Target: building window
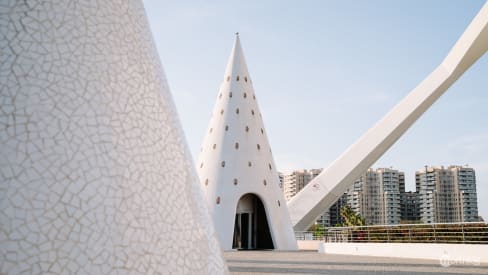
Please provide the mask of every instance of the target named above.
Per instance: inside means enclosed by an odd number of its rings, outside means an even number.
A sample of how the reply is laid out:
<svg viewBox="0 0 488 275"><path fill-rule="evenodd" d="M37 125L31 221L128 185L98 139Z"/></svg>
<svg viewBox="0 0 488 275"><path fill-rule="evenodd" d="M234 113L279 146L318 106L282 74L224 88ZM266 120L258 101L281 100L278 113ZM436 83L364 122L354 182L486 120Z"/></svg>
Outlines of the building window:
<svg viewBox="0 0 488 275"><path fill-rule="evenodd" d="M220 204L221 200L220 196L216 198L216 204Z"/></svg>
<svg viewBox="0 0 488 275"><path fill-rule="evenodd" d="M205 186L207 186L209 181L207 178L205 181Z"/></svg>
<svg viewBox="0 0 488 275"><path fill-rule="evenodd" d="M225 167L225 161L222 161L221 164L222 167Z"/></svg>
<svg viewBox="0 0 488 275"><path fill-rule="evenodd" d="M223 98L222 97L222 93L219 94L219 99Z"/></svg>
<svg viewBox="0 0 488 275"><path fill-rule="evenodd" d="M234 185L237 185L238 183L238 179L236 178L235 177L233 181Z"/></svg>
<svg viewBox="0 0 488 275"><path fill-rule="evenodd" d="M223 108L220 113L222 116L224 112Z"/></svg>
<svg viewBox="0 0 488 275"><path fill-rule="evenodd" d="M203 166L203 161L200 166L201 169Z"/></svg>
<svg viewBox="0 0 488 275"><path fill-rule="evenodd" d="M280 201L278 199L277 203L279 207L281 206Z"/></svg>
<svg viewBox="0 0 488 275"><path fill-rule="evenodd" d="M247 82L248 78L247 80L247 76L244 77L245 82Z"/></svg>
<svg viewBox="0 0 488 275"><path fill-rule="evenodd" d="M264 134L264 131L262 127L261 129L261 133Z"/></svg>
<svg viewBox="0 0 488 275"><path fill-rule="evenodd" d="M212 133L213 129L214 128L210 128L209 133Z"/></svg>
<svg viewBox="0 0 488 275"><path fill-rule="evenodd" d="M267 182L264 178L263 183L263 185L266 186L267 184Z"/></svg>
<svg viewBox="0 0 488 275"><path fill-rule="evenodd" d="M228 131L229 127L227 124L225 127L225 131Z"/></svg>
<svg viewBox="0 0 488 275"><path fill-rule="evenodd" d="M260 144L257 144L257 149L260 150Z"/></svg>
<svg viewBox="0 0 488 275"><path fill-rule="evenodd" d="M227 80L229 83L230 80L230 76L227 76Z"/></svg>
<svg viewBox="0 0 488 275"><path fill-rule="evenodd" d="M253 166L252 165L251 161L249 161L248 164L249 167Z"/></svg>
<svg viewBox="0 0 488 275"><path fill-rule="evenodd" d="M229 98L232 98L232 92L229 92Z"/></svg>
<svg viewBox="0 0 488 275"><path fill-rule="evenodd" d="M239 108L236 108L236 114L239 114Z"/></svg>
<svg viewBox="0 0 488 275"><path fill-rule="evenodd" d="M254 94L253 93L253 98L255 101L256 98Z"/></svg>
<svg viewBox="0 0 488 275"><path fill-rule="evenodd" d="M239 147L239 143L237 141L235 144L235 149L238 149Z"/></svg>
<svg viewBox="0 0 488 275"><path fill-rule="evenodd" d="M269 169L272 170L272 168L271 164L267 164L269 165Z"/></svg>
<svg viewBox="0 0 488 275"><path fill-rule="evenodd" d="M236 81L239 81L239 75L236 76Z"/></svg>
<svg viewBox="0 0 488 275"><path fill-rule="evenodd" d="M243 95L244 98L247 98L247 93L244 92Z"/></svg>
<svg viewBox="0 0 488 275"><path fill-rule="evenodd" d="M247 132L249 132L249 127L247 125L245 128L246 133Z"/></svg>
<svg viewBox="0 0 488 275"><path fill-rule="evenodd" d="M254 110L251 110L251 113L254 117Z"/></svg>
<svg viewBox="0 0 488 275"><path fill-rule="evenodd" d="M216 148L216 144L213 144L213 148L215 151Z"/></svg>

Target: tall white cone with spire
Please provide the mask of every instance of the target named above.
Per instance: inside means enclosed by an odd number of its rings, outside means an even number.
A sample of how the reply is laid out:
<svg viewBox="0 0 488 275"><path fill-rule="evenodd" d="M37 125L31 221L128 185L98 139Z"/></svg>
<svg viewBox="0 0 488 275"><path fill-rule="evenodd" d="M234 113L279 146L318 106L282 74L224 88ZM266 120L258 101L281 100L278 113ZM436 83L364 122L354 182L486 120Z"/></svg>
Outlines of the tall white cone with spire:
<svg viewBox="0 0 488 275"><path fill-rule="evenodd" d="M292 250L297 249L295 237L281 186L270 148L252 84L246 64L238 35L236 35L235 43L230 56L207 133L204 140L199 160L197 164L200 179L221 245L224 250L235 248L271 248L283 250Z"/></svg>

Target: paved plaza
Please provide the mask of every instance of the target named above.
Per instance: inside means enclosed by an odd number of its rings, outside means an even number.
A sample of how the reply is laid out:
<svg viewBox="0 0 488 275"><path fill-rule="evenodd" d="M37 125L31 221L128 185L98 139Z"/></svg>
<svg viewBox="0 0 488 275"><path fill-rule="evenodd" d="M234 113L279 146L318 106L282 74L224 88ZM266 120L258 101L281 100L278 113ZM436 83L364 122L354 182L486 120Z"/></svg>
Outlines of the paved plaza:
<svg viewBox="0 0 488 275"><path fill-rule="evenodd" d="M363 274L367 275L388 274L394 274L403 275L412 274L416 275L439 274L488 274L488 264L465 263L455 264L448 267L441 266L440 261L429 260L407 259L374 257L322 254L312 251L255 251L230 251L224 253L231 274L327 274L350 275Z"/></svg>

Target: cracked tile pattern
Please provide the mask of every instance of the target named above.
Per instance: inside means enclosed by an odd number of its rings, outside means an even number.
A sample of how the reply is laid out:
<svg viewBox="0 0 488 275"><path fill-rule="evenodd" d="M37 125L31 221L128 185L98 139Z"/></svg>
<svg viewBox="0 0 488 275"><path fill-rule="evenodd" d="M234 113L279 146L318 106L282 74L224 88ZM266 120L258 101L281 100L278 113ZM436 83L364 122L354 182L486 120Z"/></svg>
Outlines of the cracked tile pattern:
<svg viewBox="0 0 488 275"><path fill-rule="evenodd" d="M171 96L155 49L142 4L139 0L101 0L97 1L55 0L1 0L0 5L0 273L63 274L69 273L92 274L120 273L151 274L226 274L226 268L193 168Z"/></svg>

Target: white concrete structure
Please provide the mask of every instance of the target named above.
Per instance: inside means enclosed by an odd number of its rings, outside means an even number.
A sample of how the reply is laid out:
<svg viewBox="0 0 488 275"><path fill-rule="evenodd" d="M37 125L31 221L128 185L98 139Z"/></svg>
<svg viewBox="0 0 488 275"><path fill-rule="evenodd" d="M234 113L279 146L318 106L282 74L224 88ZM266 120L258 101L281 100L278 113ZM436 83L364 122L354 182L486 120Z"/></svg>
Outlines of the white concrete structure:
<svg viewBox="0 0 488 275"><path fill-rule="evenodd" d="M151 35L141 1L81 1L49 0L17 1L1 1L0 8L0 274L226 274L226 268L187 148L174 106Z"/></svg>
<svg viewBox="0 0 488 275"><path fill-rule="evenodd" d="M482 263L488 263L488 255L486 245L474 244L456 244L434 243L346 243L342 242L328 243L320 243L318 251L320 253L332 254L355 255L383 257L409 258L439 260L439 263L444 266L457 265L479 265ZM314 243L309 244L300 244L304 247L311 247Z"/></svg>
<svg viewBox="0 0 488 275"><path fill-rule="evenodd" d="M296 249L296 242L285 200L280 185L278 175L266 134L263 122L238 36L236 40L230 56L207 133L202 146L202 150L197 165L201 184L206 196L208 207L213 218L218 238L223 249L228 250L234 248L250 249L255 248Z"/></svg>
<svg viewBox="0 0 488 275"><path fill-rule="evenodd" d="M382 119L347 150L298 194L289 201L288 205L291 217L295 230L300 231L306 230L324 210L328 208L341 196L351 183L365 171L393 145L422 114L477 60L488 50L488 2L483 7L464 32L441 64Z"/></svg>
<svg viewBox="0 0 488 275"><path fill-rule="evenodd" d="M298 251L299 250L308 250L319 251L320 245L324 243L324 241L322 240L297 240Z"/></svg>

